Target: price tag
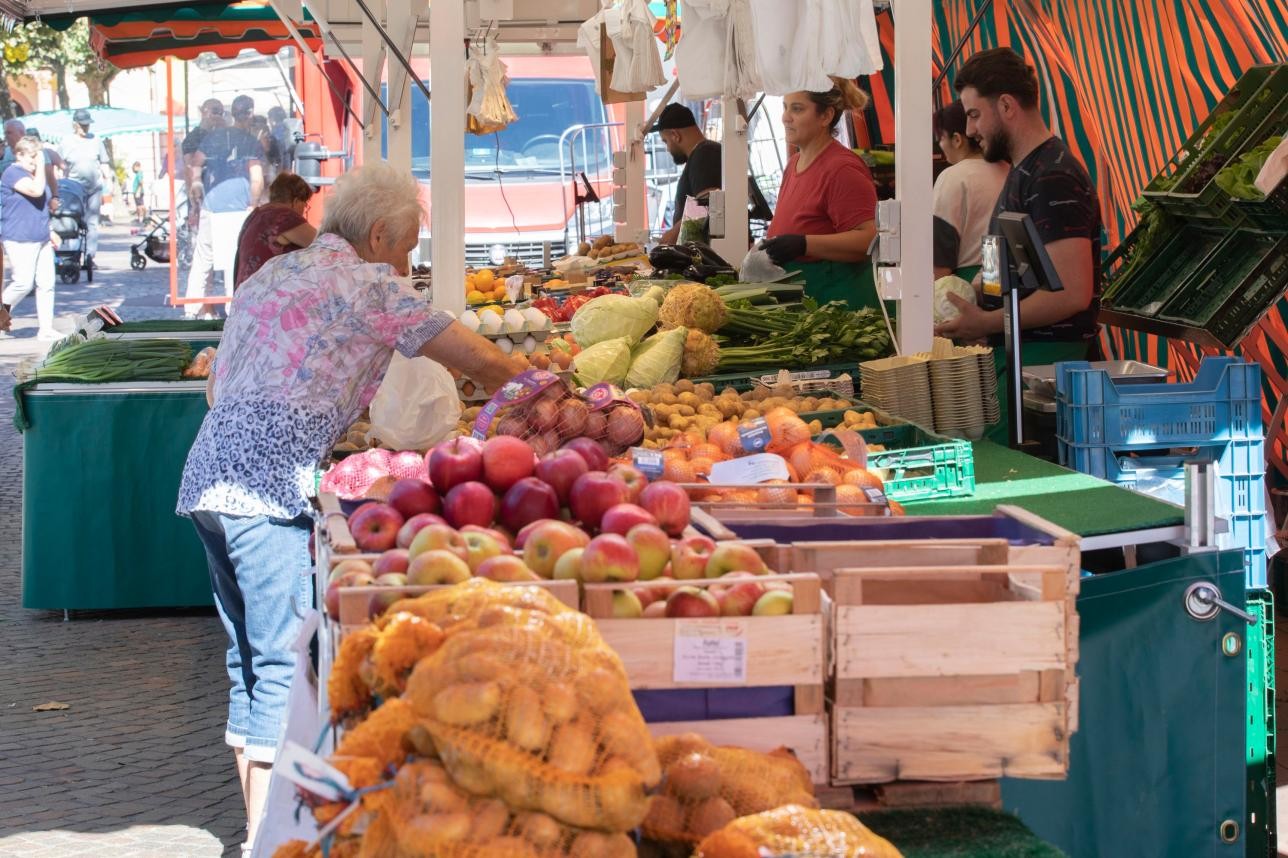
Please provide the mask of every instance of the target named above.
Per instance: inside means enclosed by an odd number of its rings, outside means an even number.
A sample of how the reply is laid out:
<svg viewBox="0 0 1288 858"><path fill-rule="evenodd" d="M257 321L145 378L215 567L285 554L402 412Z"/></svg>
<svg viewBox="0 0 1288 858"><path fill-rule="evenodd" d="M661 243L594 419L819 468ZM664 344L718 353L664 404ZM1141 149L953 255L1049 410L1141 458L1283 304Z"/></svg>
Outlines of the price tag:
<svg viewBox="0 0 1288 858"><path fill-rule="evenodd" d="M725 461L713 463L709 479L710 484L725 485L744 485L765 482L771 480L786 480L790 478L786 460L775 454L761 453Z"/></svg>
<svg viewBox="0 0 1288 858"><path fill-rule="evenodd" d="M764 418L757 418L748 424L738 426L738 431L743 449L748 452L758 452L766 448L771 440L771 434Z"/></svg>
<svg viewBox="0 0 1288 858"><path fill-rule="evenodd" d="M327 801L339 801L352 791L352 787L344 774L295 742L288 740L283 744L273 770L306 791Z"/></svg>
<svg viewBox="0 0 1288 858"><path fill-rule="evenodd" d="M660 478L663 474L664 461L662 454L658 451L636 447L631 449L631 453L634 466L651 481Z"/></svg>
<svg viewBox="0 0 1288 858"><path fill-rule="evenodd" d="M747 621L745 617L678 621L675 628L673 681L697 683L747 683Z"/></svg>
<svg viewBox="0 0 1288 858"><path fill-rule="evenodd" d="M877 504L888 505L888 500L884 493L879 489L874 487L867 487L863 489L865 494L872 503Z"/></svg>

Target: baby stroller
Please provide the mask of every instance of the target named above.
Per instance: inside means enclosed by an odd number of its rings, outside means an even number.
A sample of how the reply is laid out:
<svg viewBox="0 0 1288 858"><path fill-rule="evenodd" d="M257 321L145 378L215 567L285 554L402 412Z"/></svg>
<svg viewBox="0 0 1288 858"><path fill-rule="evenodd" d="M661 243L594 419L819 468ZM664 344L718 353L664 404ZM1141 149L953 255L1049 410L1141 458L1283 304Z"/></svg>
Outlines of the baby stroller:
<svg viewBox="0 0 1288 858"><path fill-rule="evenodd" d="M151 211L142 227L132 230L132 234L141 237L139 241L131 246L131 268L135 270L145 270L148 258L160 264L170 263L168 212ZM177 230L176 244L180 265L186 267L191 265L193 249L187 219L186 201L182 201L178 207L176 213Z"/></svg>
<svg viewBox="0 0 1288 858"><path fill-rule="evenodd" d="M71 284L79 280L80 271L85 267L87 282L93 282L93 269L84 266L84 251L87 232L86 211L86 193L82 184L72 179L61 179L58 184L59 208L51 215L50 228L60 238L60 245L55 250L56 270L62 283Z"/></svg>

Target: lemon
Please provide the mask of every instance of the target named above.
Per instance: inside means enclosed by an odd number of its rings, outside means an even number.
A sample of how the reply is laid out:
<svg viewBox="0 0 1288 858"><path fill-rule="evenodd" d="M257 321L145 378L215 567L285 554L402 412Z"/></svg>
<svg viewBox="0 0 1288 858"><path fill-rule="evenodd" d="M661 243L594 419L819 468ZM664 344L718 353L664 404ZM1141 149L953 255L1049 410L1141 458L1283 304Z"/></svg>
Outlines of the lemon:
<svg viewBox="0 0 1288 858"><path fill-rule="evenodd" d="M495 305L489 305L480 309L479 313L484 312L489 312L493 313L497 315L503 315L503 310L499 306Z"/></svg>
<svg viewBox="0 0 1288 858"><path fill-rule="evenodd" d="M488 300L488 296L477 290L468 292L466 298L468 303L479 303Z"/></svg>

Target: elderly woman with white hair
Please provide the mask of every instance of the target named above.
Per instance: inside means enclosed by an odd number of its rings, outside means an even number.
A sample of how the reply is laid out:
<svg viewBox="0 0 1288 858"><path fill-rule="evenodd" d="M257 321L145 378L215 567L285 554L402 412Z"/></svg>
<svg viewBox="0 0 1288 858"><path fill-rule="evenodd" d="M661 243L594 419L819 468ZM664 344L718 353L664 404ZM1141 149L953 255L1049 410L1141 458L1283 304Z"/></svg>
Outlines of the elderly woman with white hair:
<svg viewBox="0 0 1288 858"><path fill-rule="evenodd" d="M372 398L394 351L409 357L421 355L462 371L491 390L509 380L519 369L491 343L457 323L451 315L433 310L403 279L424 216L414 178L378 161L339 178L328 202L318 236L310 247L271 259L237 290L213 371L213 403L187 458L176 512L191 518L205 547L217 610L228 634L227 667L232 684L225 740L234 749L249 818L247 843L252 845L283 720L295 659L292 646L313 599L308 548L310 497L318 464Z"/></svg>

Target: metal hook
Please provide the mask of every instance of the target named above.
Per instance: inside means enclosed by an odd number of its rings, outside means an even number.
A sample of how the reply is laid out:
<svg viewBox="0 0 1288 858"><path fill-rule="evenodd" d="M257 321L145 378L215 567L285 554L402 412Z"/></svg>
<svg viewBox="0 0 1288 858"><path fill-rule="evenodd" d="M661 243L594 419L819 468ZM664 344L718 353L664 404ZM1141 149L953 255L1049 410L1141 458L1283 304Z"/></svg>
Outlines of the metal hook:
<svg viewBox="0 0 1288 858"><path fill-rule="evenodd" d="M1255 616L1223 599L1218 588L1210 582L1202 581L1190 585L1185 591L1183 601L1186 611L1196 620L1207 621L1216 617L1220 611L1224 610L1238 616L1250 625L1254 625L1258 622Z"/></svg>

